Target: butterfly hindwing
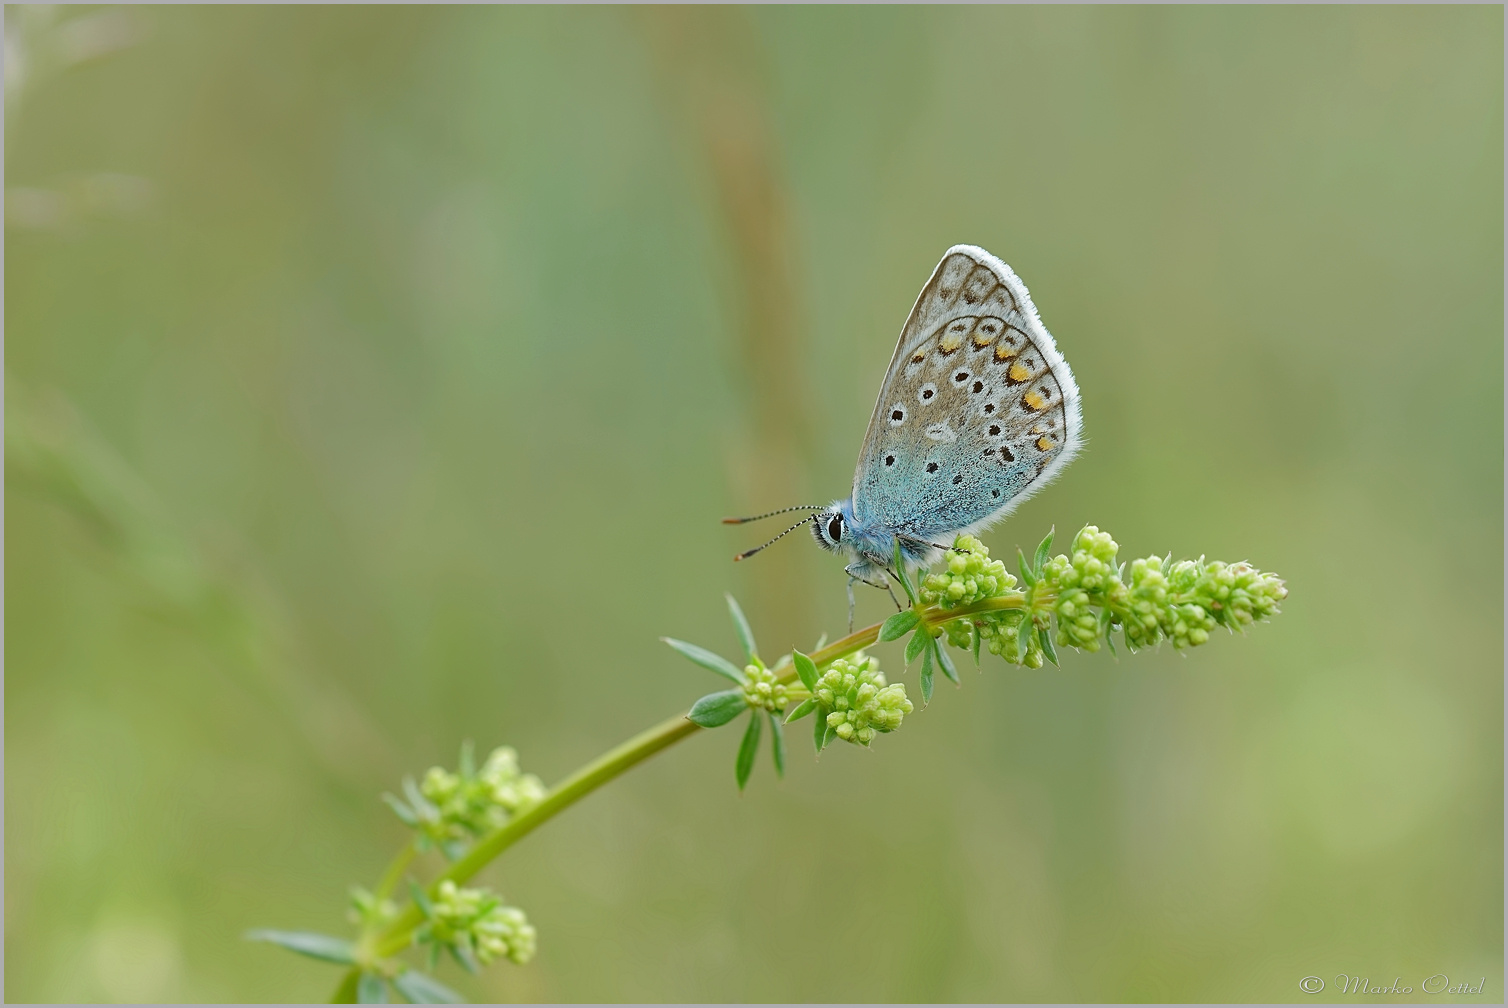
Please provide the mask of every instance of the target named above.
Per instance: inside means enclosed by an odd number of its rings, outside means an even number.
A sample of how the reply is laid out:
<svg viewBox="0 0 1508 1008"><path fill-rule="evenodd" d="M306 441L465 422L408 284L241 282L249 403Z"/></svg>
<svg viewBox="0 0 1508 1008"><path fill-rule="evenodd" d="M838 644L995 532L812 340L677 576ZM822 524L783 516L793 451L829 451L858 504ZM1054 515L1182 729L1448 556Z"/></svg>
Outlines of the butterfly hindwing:
<svg viewBox="0 0 1508 1008"><path fill-rule="evenodd" d="M1056 475L1080 446L1079 395L1071 372L1039 318L1024 285L1006 265L977 246L956 246L948 251L921 293L903 329L866 434L855 477L853 503L855 519L929 540L981 529L1003 516Z"/></svg>

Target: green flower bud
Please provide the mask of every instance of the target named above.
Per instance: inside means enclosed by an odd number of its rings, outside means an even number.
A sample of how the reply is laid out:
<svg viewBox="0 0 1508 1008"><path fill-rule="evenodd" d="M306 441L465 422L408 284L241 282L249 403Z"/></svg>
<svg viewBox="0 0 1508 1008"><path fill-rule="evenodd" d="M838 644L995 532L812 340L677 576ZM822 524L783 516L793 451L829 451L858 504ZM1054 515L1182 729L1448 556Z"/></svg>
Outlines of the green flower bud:
<svg viewBox="0 0 1508 1008"><path fill-rule="evenodd" d="M415 942L450 948L463 958L470 957L483 966L503 956L518 964L529 962L536 950L537 936L522 910L503 905L499 898L486 889L460 888L451 880L442 881L435 898L424 908L426 921L415 933Z"/></svg>
<svg viewBox="0 0 1508 1008"><path fill-rule="evenodd" d="M954 545L945 555L945 568L942 572L929 575L922 580L920 597L923 604L954 608L1003 594L1015 586L1017 580L1007 572L1003 563L992 559L982 542L971 534L956 537Z"/></svg>
<svg viewBox="0 0 1508 1008"><path fill-rule="evenodd" d="M787 686L778 682L776 675L761 665L752 664L745 667L746 684L742 687L746 703L751 707L777 713L783 712L788 702L788 693Z"/></svg>
<svg viewBox="0 0 1508 1008"><path fill-rule="evenodd" d="M914 706L907 697L904 683L889 684L878 666L878 662L859 653L849 660L838 659L820 676L813 697L818 706L819 714L837 737L854 744L869 745L877 733L894 731L899 728L905 715L912 713Z"/></svg>
<svg viewBox="0 0 1508 1008"><path fill-rule="evenodd" d="M391 899L379 899L369 891L359 886L353 886L350 891L351 907L347 913L347 918L351 923L375 930L397 916L397 906Z"/></svg>
<svg viewBox="0 0 1508 1008"><path fill-rule="evenodd" d="M460 772L453 773L440 767L431 767L416 788L410 780L406 785L409 801L405 803L389 796L389 803L405 821L420 831L422 845L438 845L453 857L471 839L500 827L514 815L544 799L547 790L537 776L521 772L516 751L509 747L500 747L492 751L480 769L473 768L469 744L463 748Z"/></svg>

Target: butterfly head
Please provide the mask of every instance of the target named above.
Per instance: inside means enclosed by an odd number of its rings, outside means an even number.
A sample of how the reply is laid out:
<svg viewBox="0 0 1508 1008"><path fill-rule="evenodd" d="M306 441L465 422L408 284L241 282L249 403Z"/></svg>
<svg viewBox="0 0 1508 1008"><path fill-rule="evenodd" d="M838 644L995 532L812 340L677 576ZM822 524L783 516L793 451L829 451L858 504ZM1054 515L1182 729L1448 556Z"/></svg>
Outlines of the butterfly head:
<svg viewBox="0 0 1508 1008"><path fill-rule="evenodd" d="M810 518L812 534L818 545L827 550L846 554L854 551L852 532L851 503L847 500L836 502Z"/></svg>

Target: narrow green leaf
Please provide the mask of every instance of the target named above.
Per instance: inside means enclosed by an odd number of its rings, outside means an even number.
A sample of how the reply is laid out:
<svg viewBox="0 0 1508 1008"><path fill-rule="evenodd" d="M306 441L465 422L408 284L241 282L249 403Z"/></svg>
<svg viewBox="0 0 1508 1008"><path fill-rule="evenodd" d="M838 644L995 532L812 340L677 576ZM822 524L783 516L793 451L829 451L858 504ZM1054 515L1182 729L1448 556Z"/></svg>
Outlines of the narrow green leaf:
<svg viewBox="0 0 1508 1008"><path fill-rule="evenodd" d="M881 627L878 637L879 641L886 642L898 639L914 627L920 621L917 613L910 608L894 614L885 620Z"/></svg>
<svg viewBox="0 0 1508 1008"><path fill-rule="evenodd" d="M772 756L777 776L783 778L785 769L785 743L781 721L774 712L767 712L769 718L772 734Z"/></svg>
<svg viewBox="0 0 1508 1008"><path fill-rule="evenodd" d="M736 632L744 651L748 663L752 664L756 661L757 649L752 630L741 608L731 593L725 593L725 597Z"/></svg>
<svg viewBox="0 0 1508 1008"><path fill-rule="evenodd" d="M763 720L758 711L754 711L739 748L736 758L735 769L738 786L740 790L744 789L753 767L760 740Z"/></svg>
<svg viewBox="0 0 1508 1008"><path fill-rule="evenodd" d="M447 946L453 958L468 972L475 975L480 973L481 968L471 948L466 944L455 943Z"/></svg>
<svg viewBox="0 0 1508 1008"><path fill-rule="evenodd" d="M828 634L824 631L819 637L814 647L814 651L819 651L826 645L828 638Z"/></svg>
<svg viewBox="0 0 1508 1008"><path fill-rule="evenodd" d="M974 625L972 632L972 650L976 668L980 667L980 659L982 636L979 625Z"/></svg>
<svg viewBox="0 0 1508 1008"><path fill-rule="evenodd" d="M368 972L363 972L359 977L357 993L357 1003L364 1004L389 1004L387 993L387 983L381 976Z"/></svg>
<svg viewBox="0 0 1508 1008"><path fill-rule="evenodd" d="M433 819L438 813L436 807L423 795L413 777L405 776L402 786L410 808L419 819Z"/></svg>
<svg viewBox="0 0 1508 1008"><path fill-rule="evenodd" d="M920 656L932 639L929 629L924 626L917 629L908 642L905 649L905 662L908 664Z"/></svg>
<svg viewBox="0 0 1508 1008"><path fill-rule="evenodd" d="M817 702L813 699L808 699L803 701L787 715L784 722L788 723L796 721L808 715L817 708Z"/></svg>
<svg viewBox="0 0 1508 1008"><path fill-rule="evenodd" d="M1024 664L1026 656L1029 651L1029 646L1032 634L1035 632L1033 622L1029 616L1023 615L1018 627L1017 664Z"/></svg>
<svg viewBox="0 0 1508 1008"><path fill-rule="evenodd" d="M1049 556L1055 532L1055 526L1053 526L1038 546L1035 553L1033 565L1035 573L1040 577L1045 563Z"/></svg>
<svg viewBox="0 0 1508 1008"><path fill-rule="evenodd" d="M937 663L949 680L958 685L961 681L951 657L947 652L944 642L940 639L934 639Z"/></svg>
<svg viewBox="0 0 1508 1008"><path fill-rule="evenodd" d="M920 688L924 706L929 703L933 692L933 682L932 649L928 648L922 654L922 666L920 674Z"/></svg>
<svg viewBox="0 0 1508 1008"><path fill-rule="evenodd" d="M809 692L815 692L819 676L815 663L806 655L798 651L792 650L792 660L800 680Z"/></svg>
<svg viewBox="0 0 1508 1008"><path fill-rule="evenodd" d="M416 905L420 908L426 918L433 917L433 905L424 888L410 879L409 888L411 897Z"/></svg>
<svg viewBox="0 0 1508 1008"><path fill-rule="evenodd" d="M823 720L822 722L824 730L822 736L819 752L827 747L836 736L836 731Z"/></svg>
<svg viewBox="0 0 1508 1008"><path fill-rule="evenodd" d="M1018 567L1021 575L1023 587L1028 590L1036 585L1037 579L1031 565L1028 563L1024 554L1018 547Z"/></svg>
<svg viewBox="0 0 1508 1008"><path fill-rule="evenodd" d="M704 728L714 728L726 724L748 707L743 691L737 689L716 692L704 696L697 700L687 715L688 719Z"/></svg>
<svg viewBox="0 0 1508 1008"><path fill-rule="evenodd" d="M1044 658L1056 667L1060 667L1053 643L1050 628L1046 627L1037 629L1040 644L1044 653Z"/></svg>
<svg viewBox="0 0 1508 1008"><path fill-rule="evenodd" d="M466 1002L459 994L423 972L410 968L401 973L392 980L393 985L411 1004L460 1004Z"/></svg>
<svg viewBox="0 0 1508 1008"><path fill-rule="evenodd" d="M899 538L895 538L894 543L894 566L897 578L901 584L908 599L914 607L917 603L916 595L909 580Z"/></svg>
<svg viewBox="0 0 1508 1008"><path fill-rule="evenodd" d="M353 944L345 939L310 932L300 932L266 929L256 929L245 934L247 940L271 943L312 958L349 965L355 961Z"/></svg>
<svg viewBox="0 0 1508 1008"><path fill-rule="evenodd" d="M825 717L821 713L819 708L818 716L814 718L813 729L813 739L815 752L820 755L825 745L827 729Z"/></svg>
<svg viewBox="0 0 1508 1008"><path fill-rule="evenodd" d="M741 685L747 681L742 670L720 656L701 647L669 637L661 637L662 641L693 662L717 674L725 677Z"/></svg>
<svg viewBox="0 0 1508 1008"><path fill-rule="evenodd" d="M404 824L412 828L418 826L418 820L411 809L400 799L390 793L384 793L381 797L389 806Z"/></svg>

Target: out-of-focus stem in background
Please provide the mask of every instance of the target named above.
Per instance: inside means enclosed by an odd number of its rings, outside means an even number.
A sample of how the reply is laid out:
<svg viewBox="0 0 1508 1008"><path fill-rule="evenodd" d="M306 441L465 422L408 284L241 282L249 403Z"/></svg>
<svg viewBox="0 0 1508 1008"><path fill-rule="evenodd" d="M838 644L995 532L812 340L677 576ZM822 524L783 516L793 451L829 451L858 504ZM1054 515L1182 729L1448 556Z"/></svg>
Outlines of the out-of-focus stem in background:
<svg viewBox="0 0 1508 1008"><path fill-rule="evenodd" d="M717 221L731 261L732 299L737 322L739 356L735 386L741 388L748 418L741 445L729 454L729 475L735 507L762 509L809 502L810 417L801 355L797 351L801 326L787 190L770 112L758 32L745 9L729 6L644 7L635 15L657 64L661 88L710 183ZM810 640L817 633L807 576L812 554L799 548L769 550L751 562L752 608L759 624L785 628L792 636L779 646ZM729 542L730 552L756 543Z"/></svg>
<svg viewBox="0 0 1508 1008"><path fill-rule="evenodd" d="M191 626L224 657L222 666L255 701L246 717L272 716L287 722L321 769L343 785L366 791L374 778L395 776L399 767L393 749L354 698L315 668L293 630L294 622L279 595L251 560L251 553L228 529L218 528L209 544L185 532L143 479L58 391L35 392L8 376L5 387L5 469L7 493L22 492L45 500L79 520L117 570L136 581L153 607Z"/></svg>

